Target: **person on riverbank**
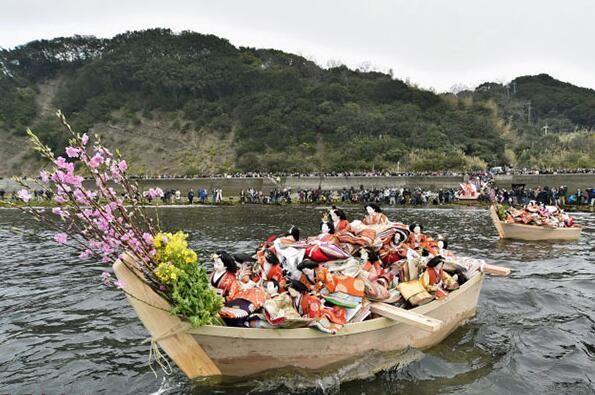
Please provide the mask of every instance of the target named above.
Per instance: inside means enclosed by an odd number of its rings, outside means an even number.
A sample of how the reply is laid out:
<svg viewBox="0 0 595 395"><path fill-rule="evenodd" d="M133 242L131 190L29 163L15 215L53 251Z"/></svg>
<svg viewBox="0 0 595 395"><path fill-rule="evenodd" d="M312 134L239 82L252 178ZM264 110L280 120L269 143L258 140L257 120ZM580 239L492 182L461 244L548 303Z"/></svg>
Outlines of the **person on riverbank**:
<svg viewBox="0 0 595 395"><path fill-rule="evenodd" d="M194 192L192 188L191 188L187 195L188 201L188 202L191 206L193 203L194 196Z"/></svg>

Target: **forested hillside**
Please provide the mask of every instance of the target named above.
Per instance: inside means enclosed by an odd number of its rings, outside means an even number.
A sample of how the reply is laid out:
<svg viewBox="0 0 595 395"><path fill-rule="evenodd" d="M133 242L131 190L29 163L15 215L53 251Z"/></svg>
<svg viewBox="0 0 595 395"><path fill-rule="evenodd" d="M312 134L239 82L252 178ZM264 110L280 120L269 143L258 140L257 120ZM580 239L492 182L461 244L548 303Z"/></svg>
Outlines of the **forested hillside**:
<svg viewBox="0 0 595 395"><path fill-rule="evenodd" d="M144 174L210 174L234 171L326 171L380 169L438 170L484 168L488 165L512 164L524 166L594 167L595 91L566 84L545 75L518 78L506 86L488 82L472 92L441 95L418 89L384 73L351 70L343 66L325 70L302 57L274 50L235 47L227 41L211 35L159 29L121 34L110 40L79 36L34 42L9 50L0 50L0 137L4 143L0 149L0 175L32 173L37 165L24 141L24 129L29 126L57 150L65 144L64 136L53 114L60 107L79 130L91 129L133 161L132 172Z"/></svg>

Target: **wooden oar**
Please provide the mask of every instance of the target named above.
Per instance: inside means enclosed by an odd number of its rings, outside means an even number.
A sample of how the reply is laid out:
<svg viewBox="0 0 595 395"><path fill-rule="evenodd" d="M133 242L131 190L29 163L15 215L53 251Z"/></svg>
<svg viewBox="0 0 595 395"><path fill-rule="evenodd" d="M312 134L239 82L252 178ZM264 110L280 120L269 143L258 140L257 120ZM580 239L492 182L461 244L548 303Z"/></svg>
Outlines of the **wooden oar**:
<svg viewBox="0 0 595 395"><path fill-rule="evenodd" d="M511 274L512 270L512 269L506 267L486 264L485 263L481 265L480 269L482 272L487 273L498 276L507 276Z"/></svg>
<svg viewBox="0 0 595 395"><path fill-rule="evenodd" d="M190 378L194 378L210 376L217 376L222 374L220 370L191 335L184 331L189 325L170 313L171 307L164 299L159 296L148 286L144 283L122 262L119 260L114 263L113 268L118 279L123 282L123 288L127 293L128 299L136 311L138 316L151 336L185 374ZM126 257L127 263L133 268L134 264L128 256Z"/></svg>
<svg viewBox="0 0 595 395"><path fill-rule="evenodd" d="M422 329L431 332L439 331L443 325L443 321L430 317L411 311L403 309L385 303L378 302L370 304L371 311L374 313L396 321Z"/></svg>

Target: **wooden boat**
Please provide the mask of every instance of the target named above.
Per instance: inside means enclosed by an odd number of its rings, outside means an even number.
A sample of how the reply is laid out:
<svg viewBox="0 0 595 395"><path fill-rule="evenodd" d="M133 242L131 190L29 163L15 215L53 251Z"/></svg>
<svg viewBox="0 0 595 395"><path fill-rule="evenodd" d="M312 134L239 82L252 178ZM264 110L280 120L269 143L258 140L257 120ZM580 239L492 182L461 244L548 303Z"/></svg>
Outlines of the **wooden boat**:
<svg viewBox="0 0 595 395"><path fill-rule="evenodd" d="M582 230L582 227L578 226L563 228L556 228L540 226L520 224L511 224L500 220L494 205L490 206L490 215L496 229L500 238L527 240L574 240L578 239Z"/></svg>
<svg viewBox="0 0 595 395"><path fill-rule="evenodd" d="M450 293L446 298L434 301L406 312L418 313L434 321L440 320L441 324L437 330L421 330L408 324L380 316L362 322L346 324L336 335L327 334L311 328L283 329L265 329L210 326L191 328L187 322L169 313L170 305L142 281L120 260L114 264L115 274L121 281L130 302L152 338L190 379L212 376L248 376L275 369L293 367L304 369L320 370L331 367L338 368L369 352L392 352L409 348L426 349L439 343L467 320L474 316L484 274L478 273L457 290Z"/></svg>
<svg viewBox="0 0 595 395"><path fill-rule="evenodd" d="M479 192L474 195L472 195L458 194L458 192L455 196L457 200L462 201L478 201L480 196Z"/></svg>

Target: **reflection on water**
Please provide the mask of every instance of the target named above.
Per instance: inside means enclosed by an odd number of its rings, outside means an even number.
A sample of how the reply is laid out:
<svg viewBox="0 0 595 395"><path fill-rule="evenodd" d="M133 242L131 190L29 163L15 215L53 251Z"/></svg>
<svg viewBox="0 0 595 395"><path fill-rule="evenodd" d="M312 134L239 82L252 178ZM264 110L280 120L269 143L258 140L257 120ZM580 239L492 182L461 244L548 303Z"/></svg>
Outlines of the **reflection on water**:
<svg viewBox="0 0 595 395"><path fill-rule="evenodd" d="M594 299L595 261L592 256L595 214L576 214L577 221L588 226L578 242L527 242L498 240L486 209L386 209L389 218L407 223L420 222L429 234L446 234L453 250L462 255L486 258L491 263L511 267L514 271L510 278L487 278L482 289L476 318L459 328L440 345L425 351L410 350L399 356L371 354L342 369L317 375L291 371L234 384L191 384L178 369L166 378L161 371L156 378L147 365L148 345L142 343L147 334L124 297L118 291L107 291L100 286L99 276L104 267L96 262L80 262L76 255L45 240L51 234L43 226L12 210L0 210L0 312L0 393L206 393L364 393L376 394L411 393L594 393L595 376L595 326ZM287 231L292 224L298 225L306 236L317 232L322 211L312 208L251 207L172 208L159 210L162 229L183 230L191 234L190 242L205 263L212 251L222 248L231 252L250 251L271 234ZM398 366L368 376L368 366L400 361ZM349 219L362 218L363 209L346 209ZM30 231L30 235L14 234L12 227ZM360 377L346 382L345 377Z"/></svg>

